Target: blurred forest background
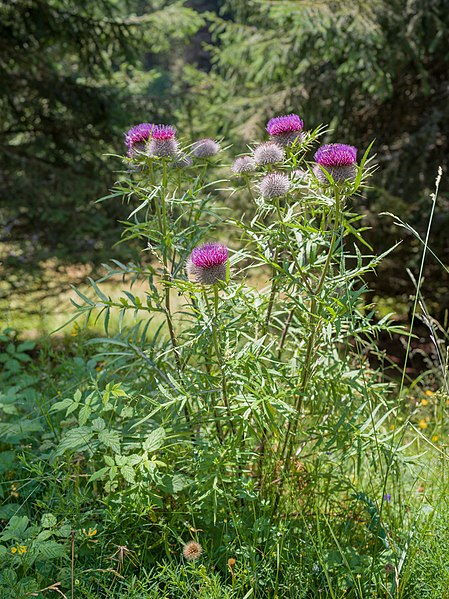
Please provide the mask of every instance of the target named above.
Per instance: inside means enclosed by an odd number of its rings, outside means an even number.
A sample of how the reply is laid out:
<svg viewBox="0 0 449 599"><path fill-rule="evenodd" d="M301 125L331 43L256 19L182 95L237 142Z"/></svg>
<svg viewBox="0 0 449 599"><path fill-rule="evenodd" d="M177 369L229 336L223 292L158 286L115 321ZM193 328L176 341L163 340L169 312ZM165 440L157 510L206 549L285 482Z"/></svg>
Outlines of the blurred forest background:
<svg viewBox="0 0 449 599"><path fill-rule="evenodd" d="M268 117L296 111L304 119L306 129L325 122L330 128L325 140L354 144L363 152L373 139L379 167L366 201L356 206L367 215L363 225L372 227L368 237L378 254L403 238L403 243L387 258L370 284L374 292L405 312L414 289L405 267L416 273L421 247L413 236L395 226L391 217L377 215L385 211L394 213L425 235L438 165L446 174L449 150L449 0L374 0L367 2L256 0L191 0L183 2L155 0L0 0L0 195L0 301L7 305L10 297L29 297L31 290L39 291L32 303L69 285L67 281L113 257L124 258L121 246L112 249L127 208L113 202L95 203L114 182L114 168L121 169L121 164L105 154L124 154L123 132L141 121L175 123L182 137L217 136L233 144L229 159L262 134ZM449 296L449 278L430 256L426 265L424 293L435 315L443 319ZM429 246L445 263L448 247L448 179L444 175Z"/></svg>

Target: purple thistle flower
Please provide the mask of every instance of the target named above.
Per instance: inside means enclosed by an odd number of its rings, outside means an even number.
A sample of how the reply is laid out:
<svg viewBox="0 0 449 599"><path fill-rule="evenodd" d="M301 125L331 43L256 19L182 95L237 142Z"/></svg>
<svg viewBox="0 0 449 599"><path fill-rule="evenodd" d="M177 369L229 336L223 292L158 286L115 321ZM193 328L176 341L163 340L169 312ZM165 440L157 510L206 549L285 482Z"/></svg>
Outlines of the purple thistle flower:
<svg viewBox="0 0 449 599"><path fill-rule="evenodd" d="M228 249L225 245L217 243L209 243L195 247L187 261L186 265L186 269L189 280L205 285L210 285L226 281L226 277L228 257Z"/></svg>
<svg viewBox="0 0 449 599"><path fill-rule="evenodd" d="M257 147L254 151L254 159L257 165L265 165L277 163L282 161L284 156L284 152L282 148L277 144L271 141L263 143Z"/></svg>
<svg viewBox="0 0 449 599"><path fill-rule="evenodd" d="M243 156L236 158L231 168L234 173L239 174L251 172L255 170L256 164L253 158L249 156Z"/></svg>
<svg viewBox="0 0 449 599"><path fill-rule="evenodd" d="M263 197L267 199L275 198L286 195L290 187L290 181L288 177L282 173L274 172L275 173L270 173L263 178L260 184L260 192Z"/></svg>
<svg viewBox="0 0 449 599"><path fill-rule="evenodd" d="M142 123L138 125L131 128L125 135L125 143L128 149L128 156L132 156L134 150L144 151L149 138L156 125L149 123Z"/></svg>
<svg viewBox="0 0 449 599"><path fill-rule="evenodd" d="M178 152L178 142L175 137L176 133L176 127L169 125L156 125L152 131L151 138L148 148L149 155L153 157L170 157L176 155Z"/></svg>
<svg viewBox="0 0 449 599"><path fill-rule="evenodd" d="M284 133L290 133L295 132L302 131L304 124L302 120L298 115L294 114L276 117L270 119L267 124L266 129L269 134L273 136L278 135Z"/></svg>
<svg viewBox="0 0 449 599"><path fill-rule="evenodd" d="M357 155L357 149L352 145L338 144L328 144L319 148L315 155L315 160L317 164L313 170L319 182L324 185L328 185L329 181L322 169L325 169L333 178L336 183L345 182L353 182L357 174L357 167L356 163Z"/></svg>
<svg viewBox="0 0 449 599"><path fill-rule="evenodd" d="M220 150L220 145L214 139L208 138L204 138L194 142L192 147L193 149L193 155L198 158L208 158L213 156L217 154Z"/></svg>
<svg viewBox="0 0 449 599"><path fill-rule="evenodd" d="M169 125L156 125L152 132L152 138L154 139L163 141L174 138L176 134L176 127Z"/></svg>
<svg viewBox="0 0 449 599"><path fill-rule="evenodd" d="M275 117L269 120L266 127L267 132L271 135L272 141L282 147L285 147L293 143L297 140L303 141L303 136L302 132L304 124L301 118L295 114L291 114L289 115Z"/></svg>

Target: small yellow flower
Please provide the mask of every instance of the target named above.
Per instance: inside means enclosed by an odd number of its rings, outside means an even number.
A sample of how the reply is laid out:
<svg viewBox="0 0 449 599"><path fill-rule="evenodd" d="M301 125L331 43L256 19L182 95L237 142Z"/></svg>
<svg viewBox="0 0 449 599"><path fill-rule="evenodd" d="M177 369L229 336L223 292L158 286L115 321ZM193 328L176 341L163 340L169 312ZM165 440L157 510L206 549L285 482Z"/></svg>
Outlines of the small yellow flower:
<svg viewBox="0 0 449 599"><path fill-rule="evenodd" d="M396 429L394 428L396 428L394 424L391 424L390 426L390 430L392 430L392 431Z"/></svg>
<svg viewBox="0 0 449 599"><path fill-rule="evenodd" d="M86 529L82 529L83 534L87 537L92 537L96 535L97 533L97 529L92 529L90 526L87 532Z"/></svg>
<svg viewBox="0 0 449 599"><path fill-rule="evenodd" d="M426 390L425 392L425 396L426 394L429 398L430 397L434 395L434 392L431 390Z"/></svg>
<svg viewBox="0 0 449 599"><path fill-rule="evenodd" d="M439 437L438 435L437 435L433 435L431 438L432 442L436 443L437 441L438 443Z"/></svg>
<svg viewBox="0 0 449 599"><path fill-rule="evenodd" d="M27 551L27 546L21 545L19 545L18 550L19 555L22 555L26 553Z"/></svg>
<svg viewBox="0 0 449 599"><path fill-rule="evenodd" d="M71 333L71 336L77 336L79 333L81 329L79 325L76 322L73 326Z"/></svg>
<svg viewBox="0 0 449 599"><path fill-rule="evenodd" d="M14 554L17 552L17 548L16 547L12 547L11 549L11 553Z"/></svg>
<svg viewBox="0 0 449 599"><path fill-rule="evenodd" d="M427 399L423 399L421 402L422 407L423 406L427 406L429 402L428 401Z"/></svg>
<svg viewBox="0 0 449 599"><path fill-rule="evenodd" d="M418 425L421 430L422 430L426 429L428 425L425 419L421 419Z"/></svg>

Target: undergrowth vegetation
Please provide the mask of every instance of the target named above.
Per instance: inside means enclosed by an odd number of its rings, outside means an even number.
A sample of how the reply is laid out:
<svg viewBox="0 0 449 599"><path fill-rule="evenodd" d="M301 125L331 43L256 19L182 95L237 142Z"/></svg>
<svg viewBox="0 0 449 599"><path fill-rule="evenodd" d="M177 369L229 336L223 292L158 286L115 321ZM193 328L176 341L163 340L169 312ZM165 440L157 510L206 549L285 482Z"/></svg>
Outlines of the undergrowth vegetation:
<svg viewBox="0 0 449 599"><path fill-rule="evenodd" d="M433 322L426 316L435 344L435 365L417 381L388 382L370 363L379 333L405 333L390 314L378 319L374 306L364 304L365 278L382 260L363 239L363 225L352 207L361 200L374 166L368 147L357 164L355 147L338 144L317 147L323 128L305 132L298 116L272 118L267 128L272 140L251 148L230 167L221 163L220 144L210 138L189 144L177 140L173 127L145 124L128 132L128 154L114 190L101 201L127 201L130 214L120 243L141 243L142 260L128 264L112 259L102 279L91 282L91 293L76 292L77 336L38 348L7 329L1 338L1 467L2 471L1 596L10 599L30 596L168 598L433 597L448 597L449 573L445 538L449 516L444 502L448 398L445 388L445 358ZM90 319L102 319L105 337L89 338L86 326ZM227 215L225 197L238 197L243 212L233 219ZM102 285L120 275L124 293L112 298ZM419 276L415 312L420 301L425 316ZM267 280L263 286L250 284L254 278ZM119 330L112 334L112 317Z"/></svg>

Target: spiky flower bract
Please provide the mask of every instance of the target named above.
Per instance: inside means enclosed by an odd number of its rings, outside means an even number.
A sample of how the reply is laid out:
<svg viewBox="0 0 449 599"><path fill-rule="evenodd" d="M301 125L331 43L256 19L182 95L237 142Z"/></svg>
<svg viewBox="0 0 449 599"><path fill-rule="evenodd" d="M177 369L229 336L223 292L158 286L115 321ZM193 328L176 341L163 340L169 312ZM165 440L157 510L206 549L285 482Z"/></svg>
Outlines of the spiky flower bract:
<svg viewBox="0 0 449 599"><path fill-rule="evenodd" d="M176 139L176 128L169 125L156 125L152 131L151 136L151 140L148 147L148 154L153 157L170 157L175 156L178 152L178 142Z"/></svg>
<svg viewBox="0 0 449 599"><path fill-rule="evenodd" d="M264 165L273 164L283 161L284 153L281 147L277 144L271 141L272 142L266 142L258 146L254 151L254 158L255 162L259 165Z"/></svg>
<svg viewBox="0 0 449 599"><path fill-rule="evenodd" d="M198 542L194 541L190 541L184 545L183 550L183 555L185 559L189 561L193 561L199 558L203 551L202 546Z"/></svg>
<svg viewBox="0 0 449 599"><path fill-rule="evenodd" d="M191 166L192 164L192 160L190 156L184 153L179 153L174 157L173 164L174 166L178 168L186 168Z"/></svg>
<svg viewBox="0 0 449 599"><path fill-rule="evenodd" d="M249 156L243 156L236 158L231 168L234 173L239 174L251 172L255 170L256 164L253 158Z"/></svg>
<svg viewBox="0 0 449 599"><path fill-rule="evenodd" d="M335 143L336 144L328 144L323 146L318 149L314 157L317 164L313 169L316 177L323 185L328 185L329 181L323 169L328 172L336 183L345 182L351 182L355 180L357 173L356 158L357 160L357 148L351 145Z"/></svg>
<svg viewBox="0 0 449 599"><path fill-rule="evenodd" d="M290 187L290 181L288 177L282 173L274 172L275 173L270 173L263 178L260 184L260 192L263 197L267 199L270 199L286 195Z"/></svg>
<svg viewBox="0 0 449 599"><path fill-rule="evenodd" d="M208 138L204 138L194 142L192 147L193 149L192 153L195 157L200 158L209 158L217 154L220 150L220 145L214 139Z"/></svg>
<svg viewBox="0 0 449 599"><path fill-rule="evenodd" d="M228 249L225 245L217 243L208 243L203 245L195 247L187 261L186 265L186 269L189 280L205 285L210 285L226 281L228 254Z"/></svg>
<svg viewBox="0 0 449 599"><path fill-rule="evenodd" d="M304 126L302 119L297 115L292 113L292 114L272 118L268 122L266 128L267 131L271 137L272 141L279 145L281 147L285 147L292 144L297 140L302 141L303 137L302 131Z"/></svg>
<svg viewBox="0 0 449 599"><path fill-rule="evenodd" d="M135 126L128 130L128 131L125 135L125 143L128 149L128 156L132 156L134 150L144 151L147 143L155 126L154 124L148 123L142 123Z"/></svg>

